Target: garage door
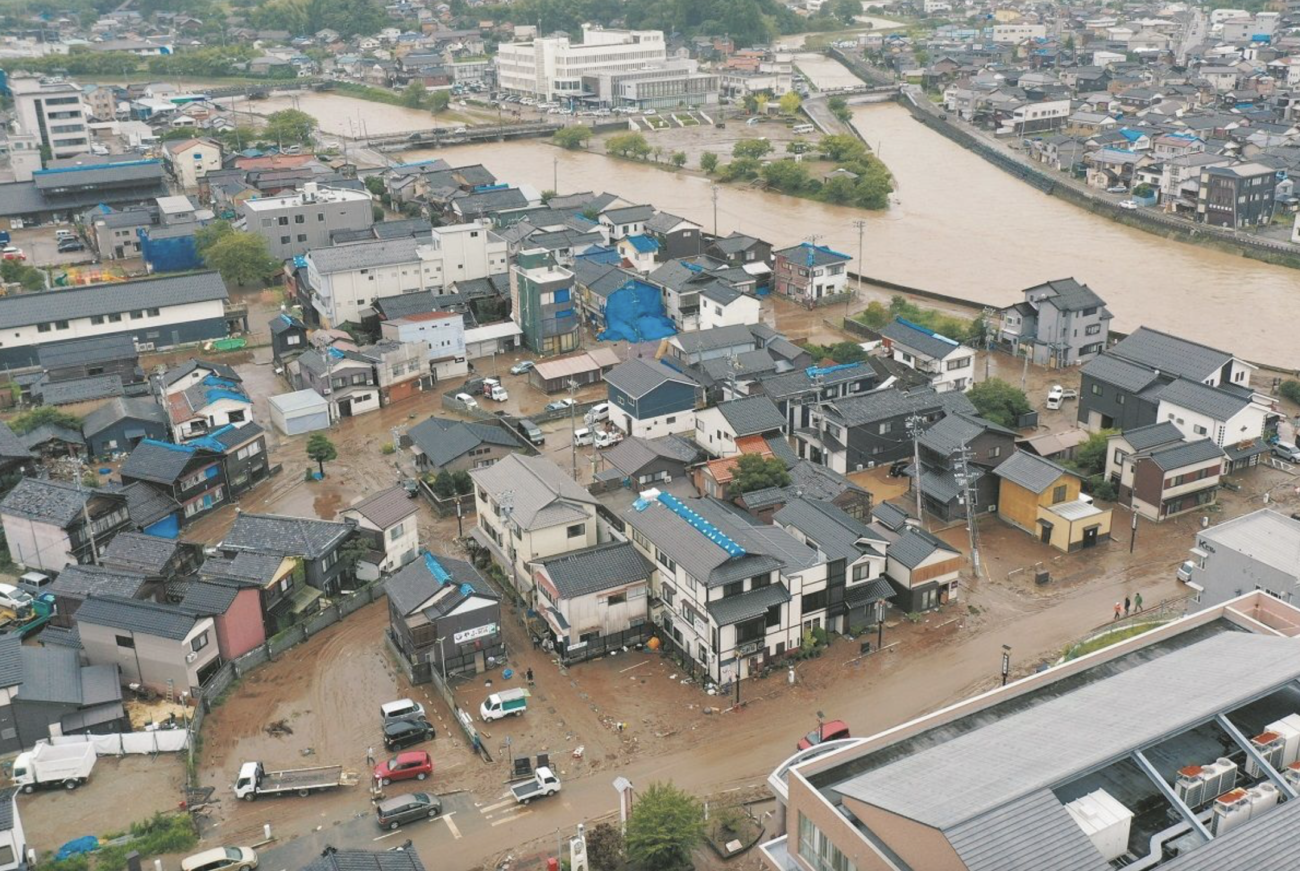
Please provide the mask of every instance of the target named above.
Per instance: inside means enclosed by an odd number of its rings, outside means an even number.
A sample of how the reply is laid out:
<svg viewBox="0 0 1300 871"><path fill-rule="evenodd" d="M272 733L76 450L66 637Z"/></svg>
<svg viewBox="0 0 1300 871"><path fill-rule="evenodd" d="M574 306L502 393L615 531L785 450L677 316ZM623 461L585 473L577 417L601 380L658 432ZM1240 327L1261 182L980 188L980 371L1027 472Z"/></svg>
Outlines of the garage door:
<svg viewBox="0 0 1300 871"><path fill-rule="evenodd" d="M323 411L297 415L286 421L290 434L295 435L329 428L329 422L328 411Z"/></svg>

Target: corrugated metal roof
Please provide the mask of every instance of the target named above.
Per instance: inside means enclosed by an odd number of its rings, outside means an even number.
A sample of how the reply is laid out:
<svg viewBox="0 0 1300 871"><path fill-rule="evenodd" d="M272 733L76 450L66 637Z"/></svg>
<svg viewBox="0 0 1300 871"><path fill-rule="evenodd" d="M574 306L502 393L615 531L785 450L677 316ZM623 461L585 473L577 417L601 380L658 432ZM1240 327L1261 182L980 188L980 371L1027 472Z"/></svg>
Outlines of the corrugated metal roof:
<svg viewBox="0 0 1300 871"><path fill-rule="evenodd" d="M1162 388L1157 395L1158 400L1205 415L1216 421L1226 421L1251 404L1250 395L1240 395L1224 390L1180 378Z"/></svg>
<svg viewBox="0 0 1300 871"><path fill-rule="evenodd" d="M1300 648L1292 638L1226 631L1019 710L840 783L836 791L936 828L950 829L1038 791L1052 787L1125 756L1160 737L1198 724L1300 677Z"/></svg>
<svg viewBox="0 0 1300 871"><path fill-rule="evenodd" d="M1158 380L1158 376L1151 369L1108 354L1102 354L1085 363L1081 370L1083 374L1131 393L1139 392Z"/></svg>
<svg viewBox="0 0 1300 871"><path fill-rule="evenodd" d="M1207 438L1195 441L1177 444L1152 452L1150 456L1162 470L1169 471L1225 457L1224 451Z"/></svg>
<svg viewBox="0 0 1300 871"><path fill-rule="evenodd" d="M1110 871L1110 866L1051 791L1043 788L943 832L969 871Z"/></svg>
<svg viewBox="0 0 1300 871"><path fill-rule="evenodd" d="M1159 866L1164 871L1267 871L1300 867L1300 801L1293 800L1276 807L1187 853Z"/></svg>
<svg viewBox="0 0 1300 871"><path fill-rule="evenodd" d="M125 282L91 285L71 289L19 294L0 297L0 328L16 328L49 321L74 319L119 313L130 310L167 307L212 300L224 300L228 298L226 287L216 272L202 272Z"/></svg>

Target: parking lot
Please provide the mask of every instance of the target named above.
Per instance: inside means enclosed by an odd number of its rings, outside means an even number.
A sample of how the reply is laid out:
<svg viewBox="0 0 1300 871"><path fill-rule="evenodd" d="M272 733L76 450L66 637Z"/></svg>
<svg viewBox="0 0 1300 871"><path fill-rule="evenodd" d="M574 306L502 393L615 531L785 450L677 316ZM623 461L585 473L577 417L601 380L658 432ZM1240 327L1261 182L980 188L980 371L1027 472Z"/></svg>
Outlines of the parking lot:
<svg viewBox="0 0 1300 871"><path fill-rule="evenodd" d="M71 225L61 224L10 230L11 240L10 244L21 249L26 257L24 263L36 267L75 265L90 263L95 261L95 252L87 244L85 250L72 252L59 252L55 233L60 230L76 231Z"/></svg>

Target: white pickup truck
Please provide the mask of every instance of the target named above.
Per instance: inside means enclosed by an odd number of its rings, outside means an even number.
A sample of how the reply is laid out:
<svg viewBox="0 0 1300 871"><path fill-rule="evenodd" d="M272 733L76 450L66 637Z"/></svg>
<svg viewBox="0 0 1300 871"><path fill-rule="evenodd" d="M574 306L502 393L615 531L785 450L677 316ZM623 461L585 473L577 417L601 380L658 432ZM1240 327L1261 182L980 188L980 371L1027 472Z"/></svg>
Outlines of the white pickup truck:
<svg viewBox="0 0 1300 871"><path fill-rule="evenodd" d="M561 784L559 779L549 767L543 766L537 768L532 779L511 787L511 791L516 801L521 804L528 804L531 800L551 795L561 790Z"/></svg>

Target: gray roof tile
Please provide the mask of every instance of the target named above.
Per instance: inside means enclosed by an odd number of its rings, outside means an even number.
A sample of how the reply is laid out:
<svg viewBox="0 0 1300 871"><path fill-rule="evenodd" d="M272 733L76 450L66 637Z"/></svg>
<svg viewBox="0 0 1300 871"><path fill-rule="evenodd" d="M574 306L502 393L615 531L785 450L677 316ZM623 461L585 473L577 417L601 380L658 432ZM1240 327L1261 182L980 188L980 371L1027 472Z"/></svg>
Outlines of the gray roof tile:
<svg viewBox="0 0 1300 871"><path fill-rule="evenodd" d="M539 561L563 597L570 598L586 595L648 578L654 571L653 567L629 541L605 544L545 559Z"/></svg>
<svg viewBox="0 0 1300 871"><path fill-rule="evenodd" d="M48 702L69 705L79 705L83 703L82 686L82 670L79 653L74 649L56 646L47 648L35 647L23 647L22 652L23 679L17 695L20 699L27 702Z"/></svg>
<svg viewBox="0 0 1300 871"><path fill-rule="evenodd" d="M16 686L22 682L23 674L23 665L21 652L23 648L21 637L15 634L0 635L0 687L9 687Z"/></svg>
<svg viewBox="0 0 1300 871"><path fill-rule="evenodd" d="M123 532L115 535L101 554L101 562L103 566L141 571L154 576L161 576L181 544L176 540L135 532Z"/></svg>
<svg viewBox="0 0 1300 871"><path fill-rule="evenodd" d="M622 514L623 519L643 534L660 550L672 558L696 579L711 587L778 569L786 564L786 559L773 553L784 546L796 553L802 548L803 555L812 554L811 550L798 542L783 530L777 530L779 541L762 539L752 532L755 528L746 515L729 510L715 499L684 499L684 504L745 550L743 555L734 557L669 508L657 501L652 501L640 512L634 503Z"/></svg>
<svg viewBox="0 0 1300 871"><path fill-rule="evenodd" d="M1199 382L1215 374L1232 359L1232 354L1145 327L1140 327L1131 334L1109 349L1107 353L1156 370Z"/></svg>
<svg viewBox="0 0 1300 871"><path fill-rule="evenodd" d="M0 458L11 459L29 459L33 456L31 452L20 440L7 423L0 421Z"/></svg>
<svg viewBox="0 0 1300 871"><path fill-rule="evenodd" d="M604 380L630 397L637 398L643 396L665 383L671 382L696 387L694 380L658 361L648 361L642 358L633 358L616 366L606 374Z"/></svg>
<svg viewBox="0 0 1300 871"><path fill-rule="evenodd" d="M366 497L343 510L356 512L382 530L390 527L418 512L419 504L404 488L395 487L379 491Z"/></svg>
<svg viewBox="0 0 1300 871"><path fill-rule="evenodd" d="M893 343L909 349L921 356L939 360L944 359L962 347L957 341L913 325L901 319L896 319L880 330L881 336Z"/></svg>
<svg viewBox="0 0 1300 871"><path fill-rule="evenodd" d="M386 594L393 605L402 615L409 616L424 605L424 614L433 617L448 613L467 599L463 588L468 586L473 594L499 601L500 595L470 563L441 555L432 555L433 559L446 571L451 579L451 585L443 584L434 577L427 564L428 554L421 554L390 577L385 585ZM429 606L424 604L444 590Z"/></svg>
<svg viewBox="0 0 1300 871"><path fill-rule="evenodd" d="M718 407L723 416L738 436L764 433L775 430L783 430L786 424L786 420L772 400L765 396L760 395L723 403Z"/></svg>
<svg viewBox="0 0 1300 871"><path fill-rule="evenodd" d="M832 560L845 559L851 562L864 555L871 546L869 542L884 543L883 538L860 521L852 517L830 502L794 498L774 514L774 520L783 527L792 527L798 530Z"/></svg>
<svg viewBox="0 0 1300 871"><path fill-rule="evenodd" d="M909 525L904 527L898 539L888 545L887 555L909 569L914 568L938 550L944 550L956 555L959 551L927 532L913 526Z"/></svg>
<svg viewBox="0 0 1300 871"><path fill-rule="evenodd" d="M324 853L300 868L299 871L425 871L425 867L420 860L414 849L394 851L338 850L328 846Z"/></svg>
<svg viewBox="0 0 1300 871"><path fill-rule="evenodd" d="M509 493L512 507L511 520L525 529L534 529L581 521L588 517L590 508L597 501L553 462L547 458L512 454L489 467L473 470L470 474L478 484L499 501L504 494Z"/></svg>
<svg viewBox="0 0 1300 871"><path fill-rule="evenodd" d="M1224 451L1211 440L1206 438L1165 447L1152 452L1149 457L1163 470L1167 472L1196 464L1225 458Z"/></svg>
<svg viewBox="0 0 1300 871"><path fill-rule="evenodd" d="M203 578L231 581L243 586L254 586L263 587L272 581L284 558L281 554L247 551L239 551L232 557L211 557L206 560L200 570L200 574Z"/></svg>
<svg viewBox="0 0 1300 871"><path fill-rule="evenodd" d="M1169 421L1160 422L1123 431L1122 436L1135 451L1144 451L1161 446L1183 441L1182 433L1175 424Z"/></svg>
<svg viewBox="0 0 1300 871"><path fill-rule="evenodd" d="M1041 493L1051 486L1063 475L1073 474L1063 467L1051 461L1026 451L1017 451L1000 464L994 470L994 474L1003 479L1036 493Z"/></svg>
<svg viewBox="0 0 1300 871"><path fill-rule="evenodd" d="M126 569L74 564L65 567L51 586L51 590L57 595L77 599L100 594L111 594L133 599L147 583L146 573Z"/></svg>
<svg viewBox="0 0 1300 871"><path fill-rule="evenodd" d="M721 626L731 625L764 615L770 607L789 602L792 598L782 582L774 582L765 587L717 600L712 600L707 603L707 608L716 623Z"/></svg>
<svg viewBox="0 0 1300 871"><path fill-rule="evenodd" d="M218 455L200 447L171 444L151 439L143 439L132 451L123 464L120 471L123 480L141 480L171 486L184 475L193 465L195 458L201 456L215 460Z"/></svg>
<svg viewBox="0 0 1300 871"><path fill-rule="evenodd" d="M1104 307L1104 301L1086 285L1079 282L1072 277L1063 279L1051 280L1027 289L1024 292L1036 300L1042 300L1062 311L1080 311L1093 307Z"/></svg>
<svg viewBox="0 0 1300 871"><path fill-rule="evenodd" d="M351 524L310 518L265 514L241 513L220 544L222 549L251 551L286 556L298 556L308 559L319 559L341 543L354 530Z"/></svg>
<svg viewBox="0 0 1300 871"><path fill-rule="evenodd" d="M975 409L963 392L951 391L940 393L928 387L922 387L907 391L893 388L831 401L824 407L848 426L853 426L887 420L905 415L918 413L925 414L937 411L975 413Z"/></svg>
<svg viewBox="0 0 1300 871"><path fill-rule="evenodd" d="M11 329L54 320L65 320L120 313L124 311L161 307L229 298L225 286L217 272L202 272L102 285L91 285L69 289L11 295L0 298L0 328Z"/></svg>
<svg viewBox="0 0 1300 871"><path fill-rule="evenodd" d="M1151 369L1105 353L1085 363L1081 370L1083 374L1087 375L1131 393L1140 392L1158 380L1156 373Z"/></svg>
<svg viewBox="0 0 1300 871"><path fill-rule="evenodd" d="M1050 868L1054 871L1110 871L1110 866L1052 792L1043 788L953 828L944 833L969 871L1037 871Z"/></svg>
<svg viewBox="0 0 1300 871"><path fill-rule="evenodd" d="M131 397L116 397L93 411L84 418L82 428L84 434L90 436L99 433L122 420L137 420L150 422L166 426L168 422L166 411L156 402L150 399Z"/></svg>
<svg viewBox="0 0 1300 871"><path fill-rule="evenodd" d="M198 582L190 585L180 605L184 608L199 614L210 616L225 615L239 593L239 587L213 583Z"/></svg>
<svg viewBox="0 0 1300 871"><path fill-rule="evenodd" d="M65 366L138 359L139 355L131 336L125 333L113 333L38 345L38 364L45 369L57 369Z"/></svg>
<svg viewBox="0 0 1300 871"><path fill-rule="evenodd" d="M435 467L445 466L468 452L486 444L513 449L519 447L519 442L500 426L488 423L468 422L445 418L432 417L408 430L407 435Z"/></svg>
<svg viewBox="0 0 1300 871"><path fill-rule="evenodd" d="M192 630L199 617L193 612L177 606L136 600L112 595L91 595L78 609L76 617L78 623L106 626L173 640L181 640Z"/></svg>
<svg viewBox="0 0 1300 871"><path fill-rule="evenodd" d="M421 244L429 244L429 240L410 237L401 237L394 239L377 240L313 249L306 255L318 272L325 274L414 262L419 259L418 249Z"/></svg>
<svg viewBox="0 0 1300 871"><path fill-rule="evenodd" d="M1249 395L1242 395L1180 378L1161 388L1156 396L1162 402L1168 402L1191 411L1200 413L1217 421L1226 421L1249 405L1251 401Z"/></svg>
<svg viewBox="0 0 1300 871"><path fill-rule="evenodd" d="M105 398L123 396L125 389L121 377L115 374L104 375L53 382L43 381L33 386L33 392L37 394L43 404L54 406L71 404Z"/></svg>
<svg viewBox="0 0 1300 871"><path fill-rule="evenodd" d="M0 502L0 513L21 517L32 520L54 523L62 528L70 524L81 515L86 500L92 495L104 492L80 487L75 484L51 480L24 478Z"/></svg>

